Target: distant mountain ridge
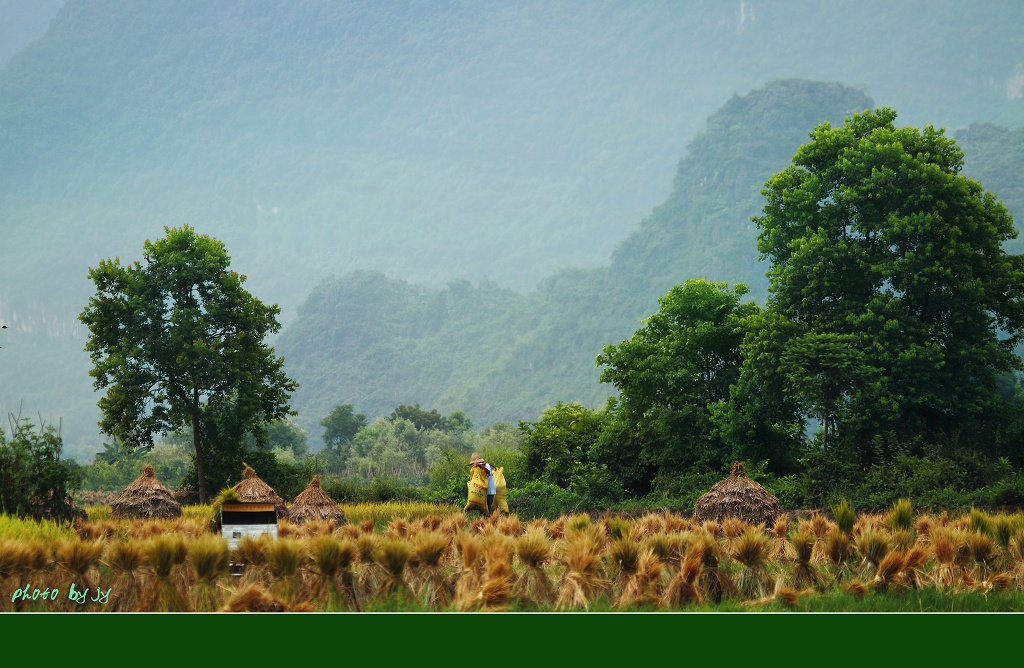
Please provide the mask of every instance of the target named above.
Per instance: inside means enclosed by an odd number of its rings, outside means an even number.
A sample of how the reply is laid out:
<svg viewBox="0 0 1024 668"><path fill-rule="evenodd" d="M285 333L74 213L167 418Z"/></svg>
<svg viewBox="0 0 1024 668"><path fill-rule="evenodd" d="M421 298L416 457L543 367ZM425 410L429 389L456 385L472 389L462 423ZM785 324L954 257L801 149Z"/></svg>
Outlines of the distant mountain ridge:
<svg viewBox="0 0 1024 668"><path fill-rule="evenodd" d="M628 338L671 286L694 277L749 285L752 297L763 303L766 293L765 265L757 260L755 225L750 220L764 207L760 190L773 173L785 168L813 128L825 121L839 125L843 118L875 106L863 92L835 83L783 80L731 99L707 120L707 128L692 141L677 170L672 194L615 250L607 267L560 271L525 296L486 284L453 283L444 289L430 289L376 274L356 273L322 283L299 309L299 314L277 343L300 387L293 400L302 427L319 434L317 422L337 404L350 403L369 415L384 415L401 403L418 403L444 411L461 410L484 426L498 420L536 419L543 409L560 401L578 401L596 408L615 390L599 383L594 359L604 345ZM1024 215L1024 181L1012 167L1024 146L1024 131L1012 132L996 126L975 126L961 133L964 151L973 158L968 167L984 175L987 190L1007 192L1018 219Z"/></svg>
<svg viewBox="0 0 1024 668"><path fill-rule="evenodd" d="M748 285L764 298L764 268L757 262L756 233L750 219L762 207L760 189L773 172L783 168L813 127L825 120L839 124L845 116L874 106L864 93L836 84L790 80L776 82L745 96L733 98L708 120L707 130L693 140L676 173L673 192L615 252L608 267L558 272L526 296L462 282L441 290L429 290L383 276L358 273L325 282L315 290L276 344L301 387L293 399L304 427L316 432L316 422L338 403L351 403L369 415L387 414L396 404L417 402L446 411L458 409L484 424L499 420L534 419L546 407L563 400L595 405L614 392L612 387L599 385L594 360L604 345L626 339L657 306L657 301L671 286L696 276Z"/></svg>

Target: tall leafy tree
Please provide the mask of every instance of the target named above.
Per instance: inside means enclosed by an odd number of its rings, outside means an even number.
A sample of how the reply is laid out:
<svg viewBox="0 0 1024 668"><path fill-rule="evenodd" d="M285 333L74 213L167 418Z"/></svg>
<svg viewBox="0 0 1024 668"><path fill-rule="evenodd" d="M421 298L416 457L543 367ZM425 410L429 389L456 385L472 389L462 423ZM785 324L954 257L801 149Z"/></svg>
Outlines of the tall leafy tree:
<svg viewBox="0 0 1024 668"><path fill-rule="evenodd" d="M355 413L352 404L335 405L335 409L319 423L324 427L322 438L328 451L340 454L347 455L348 447L361 428L367 427L367 420L365 415L361 413Z"/></svg>
<svg viewBox="0 0 1024 668"><path fill-rule="evenodd" d="M427 430L432 429L447 430L449 427L446 418L435 409L428 411L421 409L419 403L412 406L402 404L395 408L386 418L390 421L407 420L414 424L417 429Z"/></svg>
<svg viewBox="0 0 1024 668"><path fill-rule="evenodd" d="M567 488L577 479L585 475L591 464L590 451L600 438L605 419L603 411L593 411L575 402L567 404L559 402L553 407L548 407L537 422L520 422L519 427L524 436L522 447L524 472L527 478L541 481Z"/></svg>
<svg viewBox="0 0 1024 668"><path fill-rule="evenodd" d="M621 403L616 415L633 426L631 432L642 437L629 439L633 444L642 443L638 461L652 465L663 473L683 470L697 463L716 465L729 456L712 420L713 408L729 400L729 388L738 378L742 358L740 345L745 335L747 319L759 311L753 302L740 303L748 288L741 283L734 286L704 279L692 279L672 288L659 302L661 307L632 337L617 345L608 345L595 361L602 366L601 381L611 383L620 391Z"/></svg>
<svg viewBox="0 0 1024 668"><path fill-rule="evenodd" d="M864 391L878 370L867 366L862 352L852 345L852 335L811 332L791 341L782 356L782 367L792 392L806 412L817 418L822 428L822 448L828 449L830 436L834 437L846 408L857 391Z"/></svg>
<svg viewBox="0 0 1024 668"><path fill-rule="evenodd" d="M288 401L297 384L283 372L283 362L263 340L280 329L277 305L266 306L242 287L246 277L229 269L230 259L221 242L186 226L165 229L165 238L144 244L144 261L122 266L119 259L103 260L88 272L97 289L79 318L90 329L86 349L91 355L95 388L107 391L98 403L102 411L101 429L133 448L152 448L154 434L171 432L186 426L192 427L198 490L201 503L208 499L204 470L205 456L220 447L217 439L204 432L204 414L212 403L231 414L222 417L233 425L234 433L255 430L290 413Z"/></svg>
<svg viewBox="0 0 1024 668"><path fill-rule="evenodd" d="M1017 235L1007 209L980 184L962 175L963 151L939 129L895 127L896 111L884 108L851 116L839 128L823 122L795 155L790 166L769 180L763 192L767 199L762 215L753 219L759 228L758 250L771 263L768 308L792 325L785 354L793 362L813 363L808 336L838 336L830 342L831 370L790 373L806 396L817 386L816 410L832 411L821 380L842 373L846 388L871 387L873 391L849 393L850 414L856 418L849 433L866 455L871 436L889 431L908 437L938 438L959 429L985 440L1005 425L1012 407L999 395L999 376L1022 368L1014 349L1024 334L1024 259L1006 252L1003 244Z"/></svg>
<svg viewBox="0 0 1024 668"><path fill-rule="evenodd" d="M741 344L742 361L739 376L730 389L729 402L712 406L713 419L719 434L730 445L733 459L766 462L769 470L779 475L787 475L796 472L805 446L806 418L784 372L782 357L797 327L776 313L764 310L745 320L746 333Z"/></svg>

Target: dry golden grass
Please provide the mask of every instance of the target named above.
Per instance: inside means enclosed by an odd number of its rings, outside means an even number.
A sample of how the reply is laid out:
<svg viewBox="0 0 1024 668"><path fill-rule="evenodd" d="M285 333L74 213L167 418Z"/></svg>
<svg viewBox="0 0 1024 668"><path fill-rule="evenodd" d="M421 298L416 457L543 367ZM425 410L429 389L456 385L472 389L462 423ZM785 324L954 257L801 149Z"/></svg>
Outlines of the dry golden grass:
<svg viewBox="0 0 1024 668"><path fill-rule="evenodd" d="M855 527L854 536L854 547L862 559L860 568L858 572L862 579L869 580L874 577L881 561L889 551L888 535L879 528L880 524L867 524L858 532Z"/></svg>
<svg viewBox="0 0 1024 668"><path fill-rule="evenodd" d="M352 568L357 556L357 548L355 542L349 538L336 539L333 535L316 535L307 540L306 546L314 579L312 586L312 598L319 602L319 609L330 611L347 610L362 611L358 588Z"/></svg>
<svg viewBox="0 0 1024 668"><path fill-rule="evenodd" d="M412 554L412 550L408 543L398 538L391 538L385 537L379 541L373 555L375 562L381 566L384 575L377 594L382 598L398 597L405 596L411 593L411 589L405 579L405 569Z"/></svg>
<svg viewBox="0 0 1024 668"><path fill-rule="evenodd" d="M670 581L662 596L661 603L663 607L678 608L693 604L701 604L704 600L704 593L699 585L699 580L702 572L704 547L700 545L690 549L683 560L679 570Z"/></svg>
<svg viewBox="0 0 1024 668"><path fill-rule="evenodd" d="M817 589L823 588L824 582L819 572L812 562L812 557L815 551L815 547L818 539L809 527L799 529L793 534L790 540L796 561L791 580L793 587L798 590L810 587ZM834 532L838 534L838 526ZM829 539L827 534L825 540Z"/></svg>
<svg viewBox="0 0 1024 668"><path fill-rule="evenodd" d="M565 569L559 586L554 608L559 610L580 609L587 610L594 599L599 595L607 591L608 585L601 572L603 545L594 532L587 530L589 525L579 527L570 535L563 560Z"/></svg>
<svg viewBox="0 0 1024 668"><path fill-rule="evenodd" d="M394 512L384 524L370 517L338 527L328 521L284 526L278 540L245 538L230 556L243 576L227 577L227 542L211 533L201 512L173 520L116 520L100 517L77 523L75 531L48 533L20 523L17 537L0 537L0 598L2 610L61 611L69 606L11 600L13 589L26 582L99 587L111 591L108 603L74 609L121 611L257 609L349 611L410 606L417 610L588 610L596 607L623 610L683 609L735 599L738 605L799 607L831 586L860 597L866 591L899 592L905 589L992 592L1024 588L1024 515L977 512L943 516L918 513L908 529L906 519L895 522L891 512L850 517L851 535L820 513L796 520L781 516L771 530L729 518L697 526L689 519L670 512L651 513L632 520L606 513L596 518L582 514L525 522L513 514L469 519L462 513L432 513L413 518Z"/></svg>
<svg viewBox="0 0 1024 668"><path fill-rule="evenodd" d="M306 612L313 611L312 605L308 602L292 605L281 599L274 596L260 585L255 583L250 583L235 591L222 608L223 612Z"/></svg>
<svg viewBox="0 0 1024 668"><path fill-rule="evenodd" d="M219 536L207 535L190 542L187 547L189 560L195 576L195 580L189 590L189 603L192 610L199 612L211 612L219 610L223 604L223 590L219 585L219 581L229 570L230 552L226 540Z"/></svg>
<svg viewBox="0 0 1024 668"><path fill-rule="evenodd" d="M789 515L786 513L782 513L777 517L772 529L772 533L774 538L781 541L787 540L789 529L791 524Z"/></svg>
<svg viewBox="0 0 1024 668"><path fill-rule="evenodd" d="M546 568L552 557L553 545L540 526L533 526L517 539L515 545L515 554L523 567L524 571L514 584L512 594L527 603L540 607L553 605L555 595L555 590Z"/></svg>
<svg viewBox="0 0 1024 668"><path fill-rule="evenodd" d="M270 591L285 600L291 605L296 605L308 599L309 593L300 571L308 558L304 544L297 538L279 538L270 542L264 552L264 557L271 576L270 583Z"/></svg>
<svg viewBox="0 0 1024 668"><path fill-rule="evenodd" d="M483 561L482 542L479 537L468 534L460 534L457 539L462 556L462 568L456 584L455 595L455 601L456 609L463 611L478 610L482 604L480 589L483 573Z"/></svg>
<svg viewBox="0 0 1024 668"><path fill-rule="evenodd" d="M695 529L695 523L690 518L684 517L666 510L663 517L664 525L664 529L666 533L671 533L691 531Z"/></svg>
<svg viewBox="0 0 1024 668"><path fill-rule="evenodd" d="M726 541L732 541L748 531L752 527L749 523L741 519L733 517L726 517L721 522L722 535Z"/></svg>
<svg viewBox="0 0 1024 668"><path fill-rule="evenodd" d="M150 539L145 546L147 570L150 575L147 588L143 591L139 606L144 611L169 612L188 611L188 603L182 592L183 580L180 566L185 562L187 555L187 546L185 540L180 536L172 534L162 534Z"/></svg>
<svg viewBox="0 0 1024 668"><path fill-rule="evenodd" d="M638 536L645 537L666 533L666 529L665 524L666 516L652 513L645 515L634 521L633 526Z"/></svg>
<svg viewBox="0 0 1024 668"><path fill-rule="evenodd" d="M454 594L454 588L451 580L442 573L440 564L452 541L451 537L435 529L419 531L411 540L412 560L416 563L413 588L419 601L429 609L441 609L450 602Z"/></svg>
<svg viewBox="0 0 1024 668"><path fill-rule="evenodd" d="M701 556L701 572L697 583L703 594L703 598L716 604L721 602L723 598L727 598L737 595L737 586L734 580L725 572L720 567L723 555L723 550L715 534L702 530L696 534L690 549L697 549Z"/></svg>
<svg viewBox="0 0 1024 668"><path fill-rule="evenodd" d="M834 524L828 520L825 516L816 512L811 517L809 522L810 526L810 529L814 535L816 540L822 540L829 532Z"/></svg>
<svg viewBox="0 0 1024 668"><path fill-rule="evenodd" d="M523 530L518 515L514 514L504 516L500 516L497 522L497 528L498 532L506 536L515 537L522 535Z"/></svg>
<svg viewBox="0 0 1024 668"><path fill-rule="evenodd" d="M926 581L925 570L928 563L931 558L931 550L927 545L919 543L911 547L907 553L904 565L904 575L907 585L914 589L920 589L924 586Z"/></svg>
<svg viewBox="0 0 1024 668"><path fill-rule="evenodd" d="M664 566L651 550L645 550L640 553L635 571L620 583L614 603L617 608L628 608L642 606L657 606L661 604L662 597L661 582L664 571Z"/></svg>
<svg viewBox="0 0 1024 668"><path fill-rule="evenodd" d="M879 591L887 591L901 584L900 576L904 568L906 561L906 555L901 551L894 550L887 553L880 561L875 571L875 576L871 583L871 587Z"/></svg>
<svg viewBox="0 0 1024 668"><path fill-rule="evenodd" d="M823 553L831 565L834 580L838 582L846 578L849 574L847 564L849 558L853 551L850 535L842 531L838 525L836 528L827 535L824 544Z"/></svg>
<svg viewBox="0 0 1024 668"><path fill-rule="evenodd" d="M109 543L102 561L113 575L109 608L114 611L133 611L137 609L143 589L143 571L146 561L146 545L140 541L132 539L123 541L117 540Z"/></svg>
<svg viewBox="0 0 1024 668"><path fill-rule="evenodd" d="M737 586L742 597L748 599L756 599L765 597L772 586L772 580L768 572L767 565L771 547L771 540L762 529L755 527L749 527L745 532L729 543L729 553L741 566L737 579Z"/></svg>

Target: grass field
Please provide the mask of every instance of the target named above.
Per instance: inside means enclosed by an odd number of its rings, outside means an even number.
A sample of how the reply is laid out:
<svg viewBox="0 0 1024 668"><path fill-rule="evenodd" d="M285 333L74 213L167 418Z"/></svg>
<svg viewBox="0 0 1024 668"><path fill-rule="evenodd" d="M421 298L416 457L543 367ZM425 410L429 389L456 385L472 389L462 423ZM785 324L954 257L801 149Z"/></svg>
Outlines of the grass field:
<svg viewBox="0 0 1024 668"><path fill-rule="evenodd" d="M886 513L856 514L850 509L783 517L770 528L731 518L705 524L665 510L633 518L582 515L527 521L508 515L485 518L442 505L401 503L342 505L348 522L279 523L279 539L245 539L233 553L212 527L210 506L185 507L182 518L170 520L112 520L109 507L90 508L87 519L73 526L0 516L0 610L48 612L101 611L466 611L967 612L1024 610L1024 515L972 511L953 516L916 513L903 501Z"/></svg>

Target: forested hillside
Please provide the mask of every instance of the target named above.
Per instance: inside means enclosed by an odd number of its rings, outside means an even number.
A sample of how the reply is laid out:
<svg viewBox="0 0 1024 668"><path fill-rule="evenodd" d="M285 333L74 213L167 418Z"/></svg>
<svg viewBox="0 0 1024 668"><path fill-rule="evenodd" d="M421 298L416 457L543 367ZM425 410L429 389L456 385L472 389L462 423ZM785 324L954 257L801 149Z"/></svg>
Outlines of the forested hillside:
<svg viewBox="0 0 1024 668"><path fill-rule="evenodd" d="M12 56L0 72L0 321L5 322L0 409L61 421L71 452L100 448L82 329L76 319L88 297L87 269L107 257L135 260L142 241L159 237L163 226L189 224L222 240L256 296L280 304L288 322L314 286L354 271L379 272L425 301L481 302L452 320L480 316L448 337L436 319L421 325L450 343L451 355L425 353L452 381L440 388L437 375L403 367L401 380L374 386L379 371L370 368L360 391L384 411L402 399L458 405L473 391L481 408L477 421L530 409L563 392L560 378L594 379L594 347L628 334L677 275L670 265L644 266L663 249L691 272L714 274L724 266L699 244L721 241L729 211L710 211L699 202L723 197L756 198L758 179L747 174L748 148L740 145L721 175L709 174L719 192L700 193L690 174L684 202L669 177L689 142L721 103L783 77L839 81L901 111L901 122L963 128L982 121L1016 129L1024 116L1024 62L1016 2L961 3L799 0L795 2L456 2L386 5L365 1L135 3L122 0L68 0L45 35ZM457 341L491 321L508 323L480 364ZM658 239L652 211L668 195L677 220L672 238ZM331 406L333 396L311 396L312 381L295 400L300 407ZM610 305L591 302L594 293L613 296ZM810 129L794 123L789 132L800 138ZM600 396L576 382L581 398Z"/></svg>
<svg viewBox="0 0 1024 668"><path fill-rule="evenodd" d="M873 107L872 100L859 91L836 84L791 80L776 82L745 96L735 96L707 120L707 128L692 141L675 175L673 192L615 251L608 267L559 271L528 295L501 290L492 284L460 281L434 290L377 274L357 273L323 282L312 294L277 344L300 387L294 401L301 425L317 433L317 422L337 404L352 403L372 416L386 414L395 404L419 402L446 410L465 410L477 423L531 418L558 401L578 401L595 407L615 390L599 383L594 360L604 345L628 338L644 318L657 310L657 299L675 285L696 277L747 284L756 300L763 302L767 281L756 248L757 231L751 219L765 205L760 189L808 137L809 130L824 121L839 123L844 116ZM976 125L960 133L970 173L995 193L1008 193L1004 201L1019 218L1024 214L1021 178L1013 167L1024 148L1024 133L990 125Z"/></svg>

